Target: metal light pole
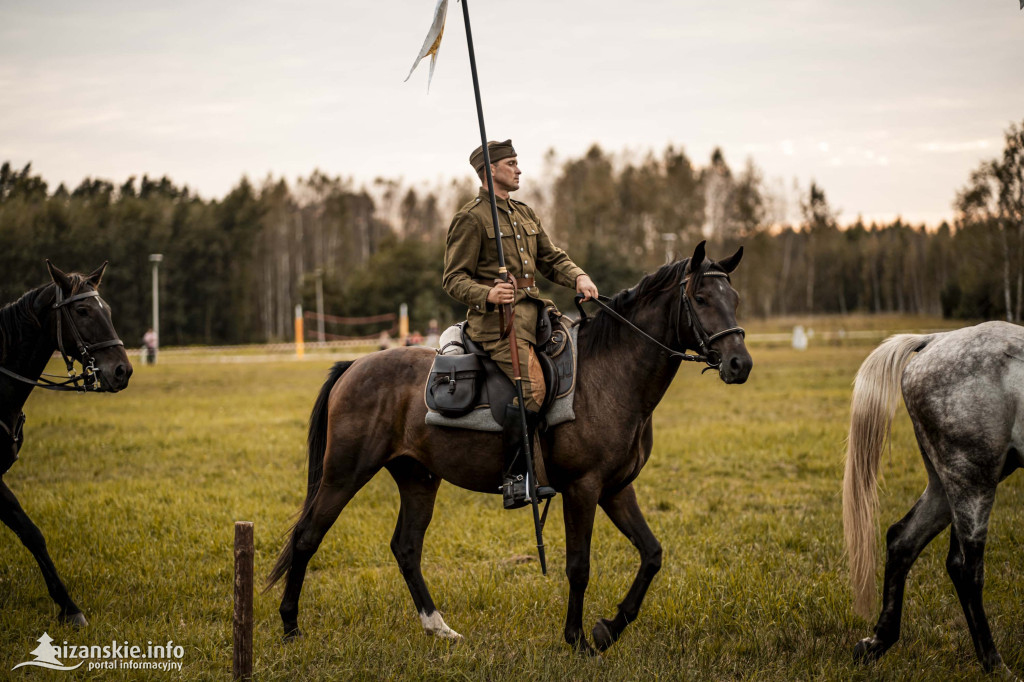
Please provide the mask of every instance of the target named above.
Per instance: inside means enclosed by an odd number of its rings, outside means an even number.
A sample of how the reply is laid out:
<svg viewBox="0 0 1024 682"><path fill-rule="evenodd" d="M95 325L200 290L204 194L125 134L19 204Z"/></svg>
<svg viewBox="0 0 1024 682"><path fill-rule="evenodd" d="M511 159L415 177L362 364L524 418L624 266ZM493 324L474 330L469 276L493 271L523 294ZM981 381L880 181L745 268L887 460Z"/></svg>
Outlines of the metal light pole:
<svg viewBox="0 0 1024 682"><path fill-rule="evenodd" d="M323 268L317 268L316 273L316 299L318 318L318 338L320 343L326 342L324 312L323 289Z"/></svg>
<svg viewBox="0 0 1024 682"><path fill-rule="evenodd" d="M155 254L150 254L149 259L152 264L152 295L153 317L152 327L156 338L154 357L154 363L160 346L159 307L159 265L163 258L162 254L157 253Z"/></svg>

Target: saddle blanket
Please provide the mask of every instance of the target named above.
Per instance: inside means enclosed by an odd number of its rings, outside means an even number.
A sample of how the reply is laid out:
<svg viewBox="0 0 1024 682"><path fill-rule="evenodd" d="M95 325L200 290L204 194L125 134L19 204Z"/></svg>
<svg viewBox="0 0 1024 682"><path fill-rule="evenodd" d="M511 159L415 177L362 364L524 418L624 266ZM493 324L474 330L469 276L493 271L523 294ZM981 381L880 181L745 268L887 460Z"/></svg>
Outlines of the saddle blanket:
<svg viewBox="0 0 1024 682"><path fill-rule="evenodd" d="M425 424L481 431L502 432L502 425L496 421L489 404L481 404L464 416L456 418L446 417L435 411L428 409L425 419ZM544 415L544 420L549 428L575 419L573 404L576 385L575 376L578 369L577 358L577 339L579 326L575 324L568 328L572 358L573 376L570 390L563 393L552 402L550 407Z"/></svg>

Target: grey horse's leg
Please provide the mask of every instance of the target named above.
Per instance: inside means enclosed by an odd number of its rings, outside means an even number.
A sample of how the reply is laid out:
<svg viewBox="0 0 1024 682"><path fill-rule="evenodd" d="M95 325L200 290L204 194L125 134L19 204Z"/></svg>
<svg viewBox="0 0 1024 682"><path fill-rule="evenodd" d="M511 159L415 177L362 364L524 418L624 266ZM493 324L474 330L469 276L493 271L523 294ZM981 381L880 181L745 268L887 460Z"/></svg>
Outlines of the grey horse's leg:
<svg viewBox="0 0 1024 682"><path fill-rule="evenodd" d="M461 635L450 628L437 610L421 573L421 559L424 536L432 517L436 495L441 479L431 473L416 461L409 458L400 458L388 464L387 468L398 485L401 499L400 511L390 546L409 589L422 624L427 633L446 639L462 639Z"/></svg>
<svg viewBox="0 0 1024 682"><path fill-rule="evenodd" d="M592 655L596 653L587 640L583 629L582 620L584 597L589 582L590 566L590 553L593 527L599 493L584 482L579 481L563 491L563 510L566 538L566 573L570 587L564 632L565 640L578 652Z"/></svg>
<svg viewBox="0 0 1024 682"><path fill-rule="evenodd" d="M40 568L49 593L54 602L60 607L59 617L61 621L69 623L77 627L86 626L87 622L79 607L74 603L60 578L47 550L45 541L41 532L22 508L12 491L0 479L0 519L6 525L11 528L34 557Z"/></svg>
<svg viewBox="0 0 1024 682"><path fill-rule="evenodd" d="M978 658L987 673L1004 666L1002 660L996 649L983 605L984 555L989 517L995 496L995 484L986 489L966 491L957 487L950 494L957 494L957 501L953 514L953 524L946 566L955 588L964 612Z"/></svg>
<svg viewBox="0 0 1024 682"><path fill-rule="evenodd" d="M872 637L865 638L856 644L853 659L866 661L875 660L883 654L899 639L906 579L911 568L925 546L950 523L951 513L945 490L933 475L926 490L908 513L901 520L890 527L887 533L887 546L882 609Z"/></svg>
<svg viewBox="0 0 1024 682"><path fill-rule="evenodd" d="M611 646L619 637L628 624L636 619L650 584L661 567L662 547L648 526L637 502L633 486L631 484L614 496L600 502L601 506L615 525L639 551L641 562L638 572L626 596L618 606L618 611L614 619L600 619L593 629L592 635L597 648L602 651Z"/></svg>

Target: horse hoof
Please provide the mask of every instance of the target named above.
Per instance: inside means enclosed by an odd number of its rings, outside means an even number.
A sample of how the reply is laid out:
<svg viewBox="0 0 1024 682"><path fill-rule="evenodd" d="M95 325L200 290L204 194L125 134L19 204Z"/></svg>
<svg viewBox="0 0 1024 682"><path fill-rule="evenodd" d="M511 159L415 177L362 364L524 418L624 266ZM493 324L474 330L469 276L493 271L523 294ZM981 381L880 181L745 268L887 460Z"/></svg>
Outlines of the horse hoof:
<svg viewBox="0 0 1024 682"><path fill-rule="evenodd" d="M869 637L861 640L854 646L853 658L854 662L866 664L875 661L881 657L890 647L876 637Z"/></svg>
<svg viewBox="0 0 1024 682"><path fill-rule="evenodd" d="M602 618L595 625L592 631L592 637L596 646L598 651L605 651L615 643L616 638L612 633L609 627L612 621Z"/></svg>
<svg viewBox="0 0 1024 682"><path fill-rule="evenodd" d="M78 629L86 627L89 623L82 612L76 612L78 613L64 614L60 616L60 622L70 625L74 628Z"/></svg>
<svg viewBox="0 0 1024 682"><path fill-rule="evenodd" d="M1000 664L1000 666L996 668L995 673L997 677L1010 682L1020 682L1020 679L1004 664Z"/></svg>
<svg viewBox="0 0 1024 682"><path fill-rule="evenodd" d="M290 628L291 629L286 628L282 639L285 642L292 642L304 636L297 626Z"/></svg>

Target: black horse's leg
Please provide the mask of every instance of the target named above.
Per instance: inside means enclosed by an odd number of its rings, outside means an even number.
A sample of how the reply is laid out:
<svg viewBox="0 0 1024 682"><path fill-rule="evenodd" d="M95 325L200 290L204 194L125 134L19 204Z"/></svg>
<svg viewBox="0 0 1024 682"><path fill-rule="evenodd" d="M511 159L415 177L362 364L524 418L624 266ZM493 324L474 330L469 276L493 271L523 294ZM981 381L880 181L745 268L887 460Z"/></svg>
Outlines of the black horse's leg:
<svg viewBox="0 0 1024 682"><path fill-rule="evenodd" d="M349 501L379 469L361 471L359 475L345 480L323 480L308 513L303 514L291 535L292 550L291 561L279 610L282 620L285 637L289 638L300 635L297 621L299 600L308 564L328 531Z"/></svg>
<svg viewBox="0 0 1024 682"><path fill-rule="evenodd" d="M445 639L461 639L462 635L449 628L436 608L421 573L421 558L424 535L431 520L437 491L440 484L440 478L430 473L427 469L411 458L400 458L388 464L387 468L398 485L401 499L400 511L390 546L409 589L422 624L427 633Z"/></svg>
<svg viewBox="0 0 1024 682"><path fill-rule="evenodd" d="M48 553L42 533L23 510L14 494L0 478L0 518L6 526L10 527L32 554L41 569L50 596L60 608L59 617L61 621L69 623L77 627L86 626L87 622L80 608L73 602L60 578Z"/></svg>
<svg viewBox="0 0 1024 682"><path fill-rule="evenodd" d="M996 649L983 605L984 555L990 511L994 502L995 490L994 485L990 490L976 491L972 494L960 497L953 513L953 524L946 566L962 606L978 658L987 673L1004 666Z"/></svg>
<svg viewBox="0 0 1024 682"><path fill-rule="evenodd" d="M590 655L596 653L585 637L582 622L584 596L589 582L590 564L590 551L594 520L599 493L583 483L578 483L563 491L563 509L566 537L566 573L570 587L564 634L565 639L576 651Z"/></svg>
<svg viewBox="0 0 1024 682"><path fill-rule="evenodd" d="M617 527L639 551L641 560L638 572L625 598L618 606L618 612L614 619L600 619L593 629L592 634L596 647L601 651L605 650L615 642L629 623L636 619L649 586L661 566L662 547L648 526L638 505L634 489L631 484L614 496L600 503L602 508Z"/></svg>
<svg viewBox="0 0 1024 682"><path fill-rule="evenodd" d="M890 527L887 533L887 555L886 559L882 609L872 637L861 640L854 648L854 659L866 661L875 660L883 654L899 639L906 579L911 568L925 546L950 523L950 511L944 488L933 477L925 491L906 516Z"/></svg>

